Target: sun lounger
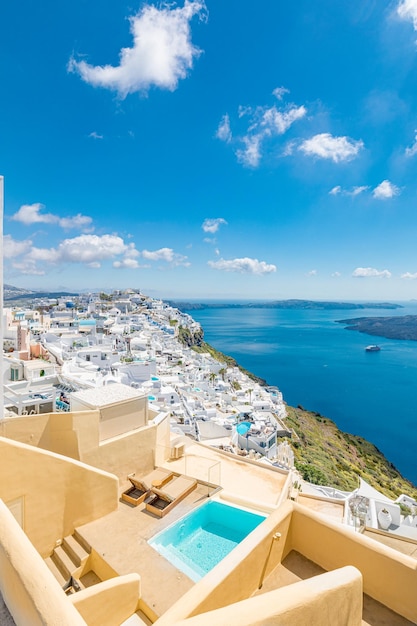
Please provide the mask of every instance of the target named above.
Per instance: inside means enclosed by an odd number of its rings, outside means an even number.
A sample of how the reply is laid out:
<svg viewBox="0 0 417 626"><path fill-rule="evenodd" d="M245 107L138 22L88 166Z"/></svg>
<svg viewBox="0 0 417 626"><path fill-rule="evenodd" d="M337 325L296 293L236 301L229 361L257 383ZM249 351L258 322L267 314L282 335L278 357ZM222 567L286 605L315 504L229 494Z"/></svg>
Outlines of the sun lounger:
<svg viewBox="0 0 417 626"><path fill-rule="evenodd" d="M159 517L163 517L182 500L197 487L197 480L183 475L182 475L167 483L163 489L154 487L151 491L152 499L146 503L146 510Z"/></svg>
<svg viewBox="0 0 417 626"><path fill-rule="evenodd" d="M135 506L137 506L145 500L148 495L150 495L151 487L160 488L172 480L174 474L170 471L163 468L158 468L137 479L135 479L129 476L128 478L132 485L130 488L123 492L121 498L125 501Z"/></svg>

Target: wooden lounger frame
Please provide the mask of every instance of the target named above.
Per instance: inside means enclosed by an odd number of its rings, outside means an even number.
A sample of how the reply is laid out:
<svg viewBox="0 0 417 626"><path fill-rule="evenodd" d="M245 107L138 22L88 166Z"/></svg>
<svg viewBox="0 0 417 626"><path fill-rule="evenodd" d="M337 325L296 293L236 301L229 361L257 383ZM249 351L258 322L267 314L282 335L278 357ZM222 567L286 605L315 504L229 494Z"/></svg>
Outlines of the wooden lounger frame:
<svg viewBox="0 0 417 626"><path fill-rule="evenodd" d="M159 489L155 488L151 489L150 495L152 498L145 506L146 510L161 518L170 512L174 507L197 487L197 480L181 475L168 484L167 484L165 489Z"/></svg>
<svg viewBox="0 0 417 626"><path fill-rule="evenodd" d="M138 506L140 504L150 495L153 484L157 482L159 487L161 487L171 481L174 476L172 472L163 468L157 468L157 469L147 474L141 479L135 479L130 476L128 478L132 486L123 492L121 496L122 500L134 506Z"/></svg>

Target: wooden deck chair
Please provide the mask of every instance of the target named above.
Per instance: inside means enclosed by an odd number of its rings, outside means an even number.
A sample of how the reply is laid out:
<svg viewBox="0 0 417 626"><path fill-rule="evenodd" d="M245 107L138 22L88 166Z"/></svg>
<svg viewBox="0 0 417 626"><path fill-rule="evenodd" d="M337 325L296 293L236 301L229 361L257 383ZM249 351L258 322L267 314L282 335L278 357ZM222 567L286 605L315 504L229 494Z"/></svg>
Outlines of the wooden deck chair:
<svg viewBox="0 0 417 626"><path fill-rule="evenodd" d="M150 491L151 500L146 503L146 510L161 518L163 517L182 500L197 487L197 480L183 475L181 475L165 485L163 489L154 487Z"/></svg>
<svg viewBox="0 0 417 626"><path fill-rule="evenodd" d="M124 501L136 506L143 502L149 494L152 487L160 488L173 479L174 475L170 470L162 468L156 468L156 469L137 479L130 476L128 478L132 486L122 493L121 499Z"/></svg>

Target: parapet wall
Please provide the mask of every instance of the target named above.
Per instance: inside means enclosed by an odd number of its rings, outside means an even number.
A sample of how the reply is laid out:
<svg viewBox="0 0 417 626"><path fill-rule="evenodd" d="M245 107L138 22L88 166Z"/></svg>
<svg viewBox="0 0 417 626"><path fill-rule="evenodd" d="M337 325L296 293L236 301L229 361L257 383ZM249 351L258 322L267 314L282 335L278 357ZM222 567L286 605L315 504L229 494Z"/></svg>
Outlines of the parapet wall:
<svg viewBox="0 0 417 626"><path fill-rule="evenodd" d="M417 623L417 561L362 535L296 503L287 501L274 512L220 563L190 590L157 621L158 626L169 626L195 616L201 616L238 602L243 606L255 592L264 578L293 550L298 552L332 574L341 568L352 566L362 574L365 593L413 623ZM235 623L253 625L260 622L246 622L244 609ZM341 616L346 608L341 595L335 594L340 602ZM303 587L297 582L295 586L301 595ZM195 621L196 626L211 623L203 621ZM328 622L311 620L310 624ZM351 624L343 620L337 624ZM299 626L302 622L288 622ZM299 595L301 606L304 599ZM268 594L262 594L262 598L266 599ZM334 584L339 585L335 577ZM277 540L273 536L278 533Z"/></svg>
<svg viewBox="0 0 417 626"><path fill-rule="evenodd" d="M56 541L73 532L75 527L89 522L117 509L118 503L118 481L116 477L108 473L56 454L6 439L0 437L0 475L2 479L0 489L0 497L6 504L13 503L14 508L18 509L23 529L34 546L43 557L49 556L55 546Z"/></svg>

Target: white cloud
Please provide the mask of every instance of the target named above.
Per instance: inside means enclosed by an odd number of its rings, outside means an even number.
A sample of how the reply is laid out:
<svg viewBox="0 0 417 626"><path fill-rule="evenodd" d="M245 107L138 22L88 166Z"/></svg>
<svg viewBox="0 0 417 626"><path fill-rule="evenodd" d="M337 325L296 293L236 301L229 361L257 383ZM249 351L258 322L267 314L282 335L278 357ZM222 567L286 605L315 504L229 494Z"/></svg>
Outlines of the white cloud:
<svg viewBox="0 0 417 626"><path fill-rule="evenodd" d="M108 65L96 66L71 58L68 64L68 71L78 73L84 81L96 87L101 87L116 91L122 98L133 92L145 92L152 86L173 91L177 86L179 80L186 77L188 70L192 69L194 60L201 52L191 41L190 22L194 15L204 16L205 6L202 0L185 0L183 7L174 8L168 4L162 4L160 8L147 4L134 16L130 18L130 30L133 37L133 47L121 49L119 66Z"/></svg>
<svg viewBox="0 0 417 626"><path fill-rule="evenodd" d="M228 114L225 114L222 118L217 129L216 134L217 138L229 144L232 139L232 134L230 126L230 119Z"/></svg>
<svg viewBox="0 0 417 626"><path fill-rule="evenodd" d="M401 0L397 8L397 13L399 17L405 20L412 21L414 29L417 31L417 0Z"/></svg>
<svg viewBox="0 0 417 626"><path fill-rule="evenodd" d="M287 89L283 87L278 87L274 89L272 93L278 100L282 100L285 95L290 93L291 92Z"/></svg>
<svg viewBox="0 0 417 626"><path fill-rule="evenodd" d="M309 277L312 277L317 275L317 270L313 269L314 270L310 270L306 275Z"/></svg>
<svg viewBox="0 0 417 626"><path fill-rule="evenodd" d="M40 212L46 207L40 203L35 203L31 205L22 205L16 213L11 218L12 220L20 222L26 225L36 224L34 223L56 224L65 229L72 229L72 228L84 230L91 225L92 221L91 217L78 214L73 217L60 217L51 213L44 213Z"/></svg>
<svg viewBox="0 0 417 626"><path fill-rule="evenodd" d="M365 268L357 267L352 274L353 277L365 278L368 277L372 277L391 278L391 272L387 270L378 270L374 268Z"/></svg>
<svg viewBox="0 0 417 626"><path fill-rule="evenodd" d="M264 111L262 118L260 122L260 126L265 127L267 134L276 134L280 135L286 132L294 122L305 116L307 111L304 106L294 107L296 106L292 106L285 111L279 111L276 107L272 107Z"/></svg>
<svg viewBox="0 0 417 626"><path fill-rule="evenodd" d="M248 118L247 129L239 135L232 135L228 113L221 120L216 133L216 137L228 143L233 143L237 148L235 152L239 162L248 167L256 168L260 163L265 142L286 133L295 122L305 117L307 111L305 107L289 104L278 108L274 105L270 107L266 106L249 107L239 106L238 111L238 119ZM273 95L280 101L288 90L280 87L274 90Z"/></svg>
<svg viewBox="0 0 417 626"><path fill-rule="evenodd" d="M48 261L54 263L59 263L64 262L75 263L94 264L94 267L99 267L99 263L104 260L109 259L126 251L127 247L122 238L115 235L104 235L100 236L88 234L84 234L74 238L64 240L55 248L47 249L33 248L29 257L35 260Z"/></svg>
<svg viewBox="0 0 417 626"><path fill-rule="evenodd" d="M341 276L341 273L337 271L336 271L332 273L331 276L337 278Z"/></svg>
<svg viewBox="0 0 417 626"><path fill-rule="evenodd" d="M341 194L347 196L352 196L354 197L360 194L369 189L369 186L361 185L363 186L356 186L349 190L344 189L339 185L334 187L329 191L330 196L331 195L337 195Z"/></svg>
<svg viewBox="0 0 417 626"><path fill-rule="evenodd" d="M19 209L10 219L21 222L27 225L35 223L56 223L58 217L50 213L46 213L42 214L40 212L46 207L40 203L35 203L31 205L22 205Z"/></svg>
<svg viewBox="0 0 417 626"><path fill-rule="evenodd" d="M328 133L322 133L316 135L309 139L302 142L298 149L308 156L316 156L325 159L330 159L336 163L350 160L357 155L364 145L362 140L353 140L345 136L335 137Z"/></svg>
<svg viewBox="0 0 417 626"><path fill-rule="evenodd" d="M369 186L363 185L361 186L356 186L349 192L346 193L349 195L356 196L362 193L368 189L369 189Z"/></svg>
<svg viewBox="0 0 417 626"><path fill-rule="evenodd" d="M276 271L276 266L272 264L268 264L264 261L260 261L252 258L245 257L243 258L238 258L230 260L221 259L217 261L209 261L208 265L214 269L230 272L235 272L260 275L264 274L268 274Z"/></svg>
<svg viewBox="0 0 417 626"><path fill-rule="evenodd" d="M132 258L125 258L120 261L117 261L113 262L113 267L117 269L135 269L139 268L139 264L137 260Z"/></svg>
<svg viewBox="0 0 417 626"><path fill-rule="evenodd" d="M401 279L406 279L413 280L417 279L417 272L415 273L405 272L407 273L405 273L401 275Z"/></svg>
<svg viewBox="0 0 417 626"><path fill-rule="evenodd" d="M261 144L263 137L262 133L257 135L243 137L242 140L245 146L245 149L239 149L236 151L236 155L239 162L246 166L254 168L258 166L261 158Z"/></svg>
<svg viewBox="0 0 417 626"><path fill-rule="evenodd" d="M98 132L92 131L88 136L89 138L98 139L103 139L104 137L104 136L97 133Z"/></svg>
<svg viewBox="0 0 417 626"><path fill-rule="evenodd" d="M413 145L411 147L407 147L405 151L406 156L409 157L410 157L414 156L417 152L417 131L415 131L415 137Z"/></svg>
<svg viewBox="0 0 417 626"><path fill-rule="evenodd" d="M226 225L227 221L223 218L206 218L202 224L202 228L204 232L212 233L212 234L216 233L221 225Z"/></svg>
<svg viewBox="0 0 417 626"><path fill-rule="evenodd" d="M13 239L10 235L4 235L3 240L3 258L13 258L28 253L32 246L32 240L27 240L17 241Z"/></svg>
<svg viewBox="0 0 417 626"><path fill-rule="evenodd" d="M342 189L340 185L333 187L329 192L330 195L337 195L341 193Z"/></svg>
<svg viewBox="0 0 417 626"><path fill-rule="evenodd" d="M142 252L142 257L148 260L153 261L164 261L170 264L175 267L180 265L187 267L191 264L187 261L187 257L177 253L175 253L173 249L165 247L154 251L144 250Z"/></svg>
<svg viewBox="0 0 417 626"><path fill-rule="evenodd" d="M389 181L384 179L378 186L374 188L373 193L373 197L376 199L389 199L399 194L400 193L400 189Z"/></svg>

